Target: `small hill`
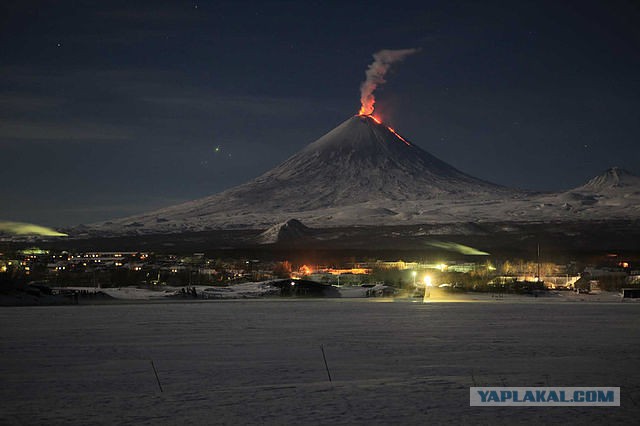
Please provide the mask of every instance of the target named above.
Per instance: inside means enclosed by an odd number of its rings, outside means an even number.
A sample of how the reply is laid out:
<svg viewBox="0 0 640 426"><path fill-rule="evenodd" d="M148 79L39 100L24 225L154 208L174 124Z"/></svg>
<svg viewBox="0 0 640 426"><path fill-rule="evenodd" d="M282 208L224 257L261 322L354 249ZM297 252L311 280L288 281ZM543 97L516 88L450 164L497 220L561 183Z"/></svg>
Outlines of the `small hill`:
<svg viewBox="0 0 640 426"><path fill-rule="evenodd" d="M262 244L272 244L313 238L313 233L311 229L307 227L299 221L295 219L290 219L283 223L278 224L271 227L258 236L258 242Z"/></svg>

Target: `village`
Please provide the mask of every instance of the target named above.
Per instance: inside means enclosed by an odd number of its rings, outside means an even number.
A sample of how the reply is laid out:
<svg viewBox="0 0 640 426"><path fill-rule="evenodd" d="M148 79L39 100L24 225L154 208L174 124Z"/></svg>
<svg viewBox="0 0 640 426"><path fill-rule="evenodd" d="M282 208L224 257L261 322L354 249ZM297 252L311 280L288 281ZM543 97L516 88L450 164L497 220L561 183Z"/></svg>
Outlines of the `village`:
<svg viewBox="0 0 640 426"><path fill-rule="evenodd" d="M54 251L34 247L0 253L0 292L30 289L34 293L48 288L61 289L68 288L97 289L129 287L160 291L169 288L180 288L183 296L198 297L195 287L232 287L239 284L285 280L305 282L307 286L360 287L383 286L389 288L380 295L422 294L427 286L446 292L469 292L535 294L548 290L571 291L582 294L593 294L601 291L619 292L626 297L638 297L640 292L640 269L630 261L614 254L603 256L593 263L571 261L563 264L519 259L428 259L409 261L372 259L358 260L352 259L328 264L294 263L288 260L270 260L239 258L212 258L203 253L175 254L126 251L113 252L95 251L88 252Z"/></svg>

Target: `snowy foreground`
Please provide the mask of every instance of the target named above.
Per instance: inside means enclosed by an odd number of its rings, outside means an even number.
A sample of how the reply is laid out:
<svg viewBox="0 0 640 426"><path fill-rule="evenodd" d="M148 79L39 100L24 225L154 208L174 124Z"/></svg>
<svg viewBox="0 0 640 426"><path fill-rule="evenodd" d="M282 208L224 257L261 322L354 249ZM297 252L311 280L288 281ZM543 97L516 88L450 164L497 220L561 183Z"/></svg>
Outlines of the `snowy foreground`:
<svg viewBox="0 0 640 426"><path fill-rule="evenodd" d="M449 292L439 289L433 289L430 293L429 302L486 302L490 301L505 302L526 302L543 301L547 303L556 302L560 303L571 302L640 303L640 299L630 299L622 300L620 292L594 292L590 294L577 294L572 291L552 291L541 293L540 297L535 299L529 295L466 292L466 293ZM250 299L279 296L281 290L268 281L263 282L250 282L232 285L227 287L211 286L192 286L197 292L199 299ZM117 301L165 301L176 298L180 299L182 287L162 287L166 290L154 290L132 287L123 287L98 289L86 287L65 287L71 289L102 292ZM333 287L342 298L362 298L367 297L367 291L378 293L391 287L379 284L369 288L358 286ZM82 303L95 303L90 300ZM400 300L406 296L399 296Z"/></svg>
<svg viewBox="0 0 640 426"><path fill-rule="evenodd" d="M184 303L143 303L40 307L0 308L0 424L438 424L636 424L640 411L640 371L638 367L640 303L556 303L522 298L517 300L426 303L386 299L242 300ZM621 386L621 407L530 407L469 407L469 387L475 385L504 386ZM324 346L333 383L328 382L320 346ZM154 363L164 392L159 389L150 360Z"/></svg>

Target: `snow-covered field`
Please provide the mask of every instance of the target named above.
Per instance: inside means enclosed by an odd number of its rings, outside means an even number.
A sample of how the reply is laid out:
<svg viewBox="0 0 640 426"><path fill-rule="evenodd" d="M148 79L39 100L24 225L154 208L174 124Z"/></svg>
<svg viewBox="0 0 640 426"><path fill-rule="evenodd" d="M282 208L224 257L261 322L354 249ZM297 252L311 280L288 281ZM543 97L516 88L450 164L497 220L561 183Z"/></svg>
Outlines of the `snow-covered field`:
<svg viewBox="0 0 640 426"><path fill-rule="evenodd" d="M100 291L111 297L107 302L132 301L168 301L169 299L178 301L193 300L189 294L185 295L180 291L186 288L192 288L196 290L198 299L249 299L280 296L280 289L270 281L240 283L224 287L218 286L208 286L178 287L162 286L158 291L146 288L126 287L102 288L98 289L93 287L64 287L68 290L83 290L89 292ZM442 289L435 288L430 291L429 302L510 302L527 303L536 300L530 295L506 294L502 293L449 292ZM540 293L539 300L547 303L556 302L560 303L571 302L640 303L640 299L622 299L620 292L592 292L588 294L578 294L572 291L549 291ZM371 287L353 286L334 287L337 291L341 298L366 298L369 291L379 295L382 290L391 288L380 284ZM86 304L96 304L94 299L84 299L79 303ZM400 293L397 297L402 298L408 297Z"/></svg>
<svg viewBox="0 0 640 426"><path fill-rule="evenodd" d="M636 424L640 411L640 371L638 367L640 303L552 303L536 298L458 303L416 303L386 299L244 300L186 303L156 303L4 308L0 310L0 424L387 424ZM621 407L486 408L469 406L469 386L475 385L542 386L621 386ZM324 347L333 382L329 384L320 346ZM164 392L160 392L150 361L154 361Z"/></svg>
<svg viewBox="0 0 640 426"><path fill-rule="evenodd" d="M200 299L224 299L251 298L267 296L274 294L279 295L280 290L266 282L247 282L226 287L216 286L194 286ZM103 288L99 289L86 287L65 287L68 289L73 289L91 291L100 291L117 300L161 300L182 295L180 292L184 287L176 287L162 286L160 290L153 290L144 288L128 287Z"/></svg>

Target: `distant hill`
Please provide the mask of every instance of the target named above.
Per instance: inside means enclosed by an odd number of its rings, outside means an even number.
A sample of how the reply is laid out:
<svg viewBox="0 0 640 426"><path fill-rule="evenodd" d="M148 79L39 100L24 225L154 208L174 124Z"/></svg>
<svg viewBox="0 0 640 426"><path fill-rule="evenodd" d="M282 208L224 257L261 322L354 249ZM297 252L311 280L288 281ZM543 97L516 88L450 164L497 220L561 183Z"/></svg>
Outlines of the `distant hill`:
<svg viewBox="0 0 640 426"><path fill-rule="evenodd" d="M297 240L302 240L312 238L313 232L312 230L304 225L299 221L295 219L291 219L283 223L272 226L258 236L257 241L262 244L270 244L279 243Z"/></svg>

